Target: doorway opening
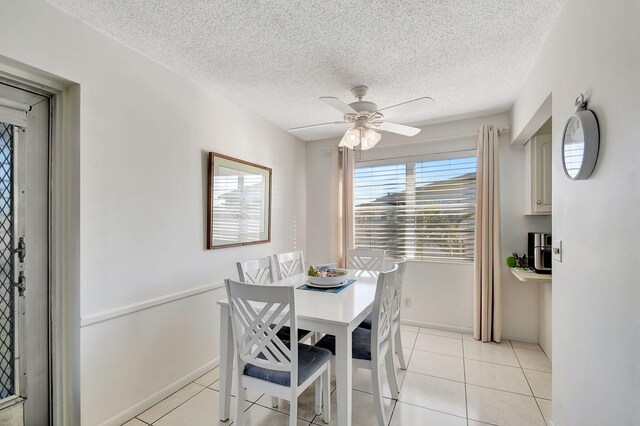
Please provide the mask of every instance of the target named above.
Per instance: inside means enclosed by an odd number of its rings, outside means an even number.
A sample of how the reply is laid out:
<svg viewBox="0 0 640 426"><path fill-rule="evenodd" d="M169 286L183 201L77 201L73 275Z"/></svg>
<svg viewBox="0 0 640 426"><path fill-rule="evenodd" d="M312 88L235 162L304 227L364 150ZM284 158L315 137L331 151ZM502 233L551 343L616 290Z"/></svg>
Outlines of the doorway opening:
<svg viewBox="0 0 640 426"><path fill-rule="evenodd" d="M0 424L66 425L80 423L80 178L80 137L79 126L80 85L8 58L0 56L0 198L0 287L0 310L6 308L0 321L0 350Z"/></svg>
<svg viewBox="0 0 640 426"><path fill-rule="evenodd" d="M51 385L50 368L51 364L49 282L49 192L50 97L0 82L0 418L3 424L49 424L51 419L50 394Z"/></svg>

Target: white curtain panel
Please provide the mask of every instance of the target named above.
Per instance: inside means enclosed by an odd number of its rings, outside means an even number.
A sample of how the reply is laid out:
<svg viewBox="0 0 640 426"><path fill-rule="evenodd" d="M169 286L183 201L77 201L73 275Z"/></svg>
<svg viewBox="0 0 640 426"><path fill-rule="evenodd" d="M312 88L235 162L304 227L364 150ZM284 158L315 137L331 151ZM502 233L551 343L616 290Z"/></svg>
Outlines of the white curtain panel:
<svg viewBox="0 0 640 426"><path fill-rule="evenodd" d="M347 248L354 248L354 210L353 201L354 173L355 161L354 150L342 146L339 150L339 204L340 226L340 234L338 251L339 255L338 264L342 267L346 267L346 256Z"/></svg>
<svg viewBox="0 0 640 426"><path fill-rule="evenodd" d="M498 130L492 125L483 125L479 130L478 136L477 159L476 216L475 229L475 283L474 306L474 338L486 342L494 341L500 343L502 327L501 306L501 260L499 172L499 143Z"/></svg>

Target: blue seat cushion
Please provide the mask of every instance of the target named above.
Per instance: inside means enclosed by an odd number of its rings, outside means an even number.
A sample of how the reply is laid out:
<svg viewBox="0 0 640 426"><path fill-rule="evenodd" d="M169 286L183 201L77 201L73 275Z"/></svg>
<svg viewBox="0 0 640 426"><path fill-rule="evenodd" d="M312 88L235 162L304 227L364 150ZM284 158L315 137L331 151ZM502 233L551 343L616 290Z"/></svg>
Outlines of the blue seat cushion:
<svg viewBox="0 0 640 426"><path fill-rule="evenodd" d="M331 357L331 352L325 349L300 343L298 343L298 385L302 384L327 362ZM284 386L290 386L291 381L290 377L291 373L287 371L280 371L268 369L250 364L246 364L244 371L244 375L267 381ZM284 342L289 348L290 342Z"/></svg>
<svg viewBox="0 0 640 426"><path fill-rule="evenodd" d="M354 359L371 360L371 331L363 328L356 328L352 334L352 356ZM330 351L335 355L335 336L331 335L325 335L316 345L317 347L324 348Z"/></svg>
<svg viewBox="0 0 640 426"><path fill-rule="evenodd" d="M360 328L371 330L372 328L372 323L373 313L371 313L357 326Z"/></svg>
<svg viewBox="0 0 640 426"><path fill-rule="evenodd" d="M276 333L279 339L283 341L289 341L291 340L290 335L290 327L286 326L284 326ZM298 330L298 341L302 340L308 336L311 332L309 330L299 329Z"/></svg>

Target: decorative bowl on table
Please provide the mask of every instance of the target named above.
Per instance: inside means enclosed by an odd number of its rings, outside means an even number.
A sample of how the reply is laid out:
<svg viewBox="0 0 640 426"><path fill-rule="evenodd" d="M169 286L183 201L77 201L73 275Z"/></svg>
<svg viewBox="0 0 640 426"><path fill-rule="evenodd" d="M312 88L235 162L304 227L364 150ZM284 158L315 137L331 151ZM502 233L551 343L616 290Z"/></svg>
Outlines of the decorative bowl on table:
<svg viewBox="0 0 640 426"><path fill-rule="evenodd" d="M339 269L334 267L328 267L324 265L318 265L318 267L311 266L307 272L307 277L310 283L316 286L336 286L345 283L347 279L347 271L343 269Z"/></svg>

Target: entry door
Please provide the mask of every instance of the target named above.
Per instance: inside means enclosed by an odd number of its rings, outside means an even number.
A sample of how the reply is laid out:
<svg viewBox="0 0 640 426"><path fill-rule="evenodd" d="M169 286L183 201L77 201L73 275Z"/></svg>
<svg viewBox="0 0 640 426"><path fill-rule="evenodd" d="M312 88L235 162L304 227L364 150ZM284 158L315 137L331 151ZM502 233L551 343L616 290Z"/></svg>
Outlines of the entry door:
<svg viewBox="0 0 640 426"><path fill-rule="evenodd" d="M49 126L50 114L48 98L0 83L0 425L18 425L37 426L50 424L50 323L48 263L48 238Z"/></svg>

